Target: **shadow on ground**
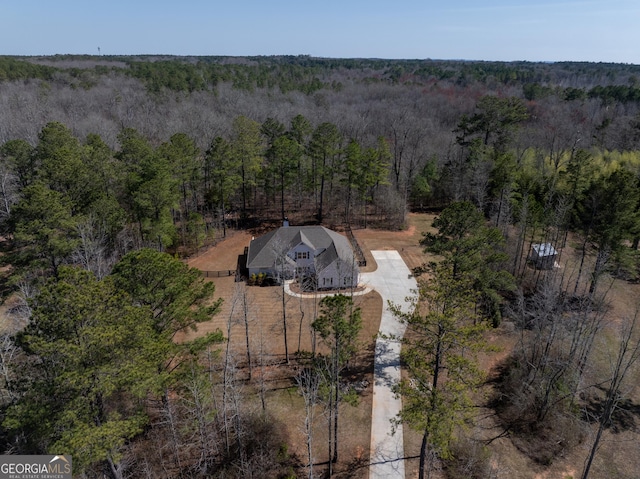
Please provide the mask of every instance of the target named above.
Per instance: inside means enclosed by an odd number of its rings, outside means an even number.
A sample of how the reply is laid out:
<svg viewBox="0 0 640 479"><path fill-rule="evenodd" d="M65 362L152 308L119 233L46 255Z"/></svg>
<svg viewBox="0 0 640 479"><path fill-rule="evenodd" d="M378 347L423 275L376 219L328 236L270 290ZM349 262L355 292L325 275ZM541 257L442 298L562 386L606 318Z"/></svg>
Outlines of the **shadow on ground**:
<svg viewBox="0 0 640 479"><path fill-rule="evenodd" d="M621 433L627 431L638 431L637 420L640 416L640 404L635 403L629 399L621 399L613 413L610 422L604 426L614 433ZM606 389L598 387L599 393L592 394L585 398L586 404L584 409L583 420L592 423L598 422L599 418L604 414Z"/></svg>

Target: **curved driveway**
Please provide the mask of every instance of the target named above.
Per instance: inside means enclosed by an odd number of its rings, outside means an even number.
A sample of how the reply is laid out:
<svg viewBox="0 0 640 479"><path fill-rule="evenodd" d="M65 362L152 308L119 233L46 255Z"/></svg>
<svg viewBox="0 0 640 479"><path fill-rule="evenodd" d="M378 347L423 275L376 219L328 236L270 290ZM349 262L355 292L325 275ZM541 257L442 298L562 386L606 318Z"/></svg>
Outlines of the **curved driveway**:
<svg viewBox="0 0 640 479"><path fill-rule="evenodd" d="M398 340L377 338L375 351L371 440L370 465L370 479L405 478L404 463L403 434L402 424L398 425L394 434L392 434L392 421L401 410L401 400L392 393L392 386L400 381L400 344ZM394 250L371 251L378 267L375 272L361 274L361 282L373 288L383 297L383 309L379 333L402 338L406 327L396 319L389 309L388 301L400 306L403 311L408 311L410 303L405 299L417 291L417 283L398 252Z"/></svg>

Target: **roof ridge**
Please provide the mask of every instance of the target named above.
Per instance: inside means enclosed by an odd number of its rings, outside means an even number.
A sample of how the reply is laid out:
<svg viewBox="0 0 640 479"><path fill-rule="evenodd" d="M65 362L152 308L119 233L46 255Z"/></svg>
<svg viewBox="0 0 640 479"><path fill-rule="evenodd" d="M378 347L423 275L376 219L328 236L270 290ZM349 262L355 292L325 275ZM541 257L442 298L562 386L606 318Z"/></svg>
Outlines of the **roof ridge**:
<svg viewBox="0 0 640 479"><path fill-rule="evenodd" d="M303 242L313 249L314 250L316 250L317 249L315 245L307 235L301 230L299 233L301 238L301 242Z"/></svg>

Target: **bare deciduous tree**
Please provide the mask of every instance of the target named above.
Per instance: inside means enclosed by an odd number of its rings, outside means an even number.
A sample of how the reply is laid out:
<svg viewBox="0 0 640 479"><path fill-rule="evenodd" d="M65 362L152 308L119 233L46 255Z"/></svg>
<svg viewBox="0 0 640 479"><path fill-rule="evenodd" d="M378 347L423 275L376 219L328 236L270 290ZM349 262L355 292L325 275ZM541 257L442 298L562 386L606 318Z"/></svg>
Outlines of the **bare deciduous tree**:
<svg viewBox="0 0 640 479"><path fill-rule="evenodd" d="M593 460L598 449L604 430L611 425L612 417L624 395L624 386L629 373L640 357L640 340L637 328L640 311L636 310L635 315L624 322L621 328L617 345L618 349L615 359L611 367L611 375L606 381L608 385L603 403L602 412L598 418L598 428L580 479L588 479Z"/></svg>
<svg viewBox="0 0 640 479"><path fill-rule="evenodd" d="M79 240L78 245L72 254L72 261L80 265L85 269L94 273L99 280L109 274L117 259L116 255L108 251L107 244L107 236L102 227L93 216L89 216L83 221L76 225Z"/></svg>
<svg viewBox="0 0 640 479"><path fill-rule="evenodd" d="M322 375L314 368L304 368L297 373L296 382L304 400L305 414L303 429L306 439L307 459L308 479L314 479L313 466L315 462L313 452L314 424L316 416L316 408L319 397L319 390L322 380Z"/></svg>

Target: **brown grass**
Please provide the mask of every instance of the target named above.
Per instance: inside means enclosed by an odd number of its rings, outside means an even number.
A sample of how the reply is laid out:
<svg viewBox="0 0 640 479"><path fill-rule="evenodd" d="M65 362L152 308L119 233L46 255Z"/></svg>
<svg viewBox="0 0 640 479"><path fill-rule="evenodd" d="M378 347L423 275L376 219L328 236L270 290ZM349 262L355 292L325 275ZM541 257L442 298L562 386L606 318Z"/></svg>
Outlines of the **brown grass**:
<svg viewBox="0 0 640 479"><path fill-rule="evenodd" d="M283 367L284 346L281 321L281 297L278 287L248 287L248 291L253 303L253 320L250 326L252 338L263 337L266 351L277 365L270 369L272 387L268 395L271 412L289 426L292 452L304 460L305 454L302 426L302 402L292 386L292 369ZM464 433L491 441L489 447L499 479L543 479L579 477L591 438L582 445L566 451L548 467L536 464L517 449L509 436L498 437L502 432L491 410L483 406L491 392L487 388L476 396L479 407L476 421ZM427 259L419 245L422 233L430 229L434 215L410 214L408 227L405 231L354 230L354 234L363 250L368 263L362 271L373 271L377 267L369 251L380 249L397 249L410 269L423 264ZM366 459L369 455L371 403L371 385L362 395L359 407L343 406L341 429L341 460L339 466L343 471L343 477L369 477L366 466L347 473L359 457ZM608 431L593 466L591 477L634 478L640 470L640 460L636 432L626 431L614 434ZM608 358L604 348L622 318L633 313L640 291L640 286L616 280L607 295L612 306L608 319L609 323L597 346L591 378L602 374ZM238 257L249 242L252 234L244 232L233 232L229 237L205 253L189 260L189 265L206 270L235 269ZM357 373L371 379L373 358L371 348L374 336L378 330L382 305L378 294L356 297L357 305L362 308L364 328L360 336L363 351L357 362ZM298 348L298 336L302 317L301 349L309 351L311 345L310 324L313 317L315 302L311 299L289 298L286 303L289 329L289 350L294 353ZM481 359L482 368L491 373L495 365L507 356L519 338L507 323L500 328L490 332L488 340L498 351L485 354ZM224 330L231 311L231 300L235 288L245 288L244 283L235 283L233 278L215 278L216 295L225 299L222 311L211 322L201 325L198 334L218 328ZM578 257L570 242L563 252L562 263L567 281L575 281ZM405 427L405 455L410 458L418 455L421 435ZM326 459L324 419L320 417L316 437L316 460L322 464ZM245 349L243 324L234 324L231 333L231 346L241 355ZM629 393L635 404L640 402L639 382L637 372ZM407 477L417 477L417 458L406 461Z"/></svg>
<svg viewBox="0 0 640 479"><path fill-rule="evenodd" d="M249 332L253 361L257 360L260 349L264 351L267 363L273 364L267 370L269 389L267 396L269 410L278 419L289 426L288 435L291 439L290 452L303 460L306 456L305 436L302 430L303 422L303 403L295 388L294 380L297 351L308 352L312 350L311 324L318 313L318 297L297 298L286 295L285 300L287 319L287 339L291 365L286 366L282 314L282 289L278 286L260 287L247 285L243 282L235 282L233 277L207 279L216 285L216 296L224 299L220 313L210 321L199 325L198 331L187 336L191 338L218 329L226 333L229 319L231 323L230 346L242 363L246 367L246 349L245 328L238 304L234 307L233 295L245 290L250 306ZM368 478L368 467L362 467L357 458L369 458L373 364L373 348L381 320L382 302L380 295L373 292L363 296L354 296L354 303L362 312L363 328L358 338L361 352L351 364L349 373L357 380L367 379L369 387L361 394L359 404L355 407L345 404L341 406L341 419L339 437L341 457L337 468L345 477ZM251 234L246 232L233 232L229 237L210 250L188 261L188 265L204 270L215 271L235 268L237 259L251 239ZM326 419L318 412L315 455L319 471L326 466L327 457L326 438ZM324 351L318 337L318 351Z"/></svg>
<svg viewBox="0 0 640 479"><path fill-rule="evenodd" d="M354 230L354 234L364 253L367 261L367 266L361 270L364 272L374 271L377 267L370 252L373 250L397 250L409 268L411 269L421 265L425 262L426 258L422 248L419 243L423 236L423 232L435 232L435 230L431 225L435 216L430 214L421 214L411 213L409 217L408 227L402 231L385 231L370 229L366 229Z"/></svg>
<svg viewBox="0 0 640 479"><path fill-rule="evenodd" d="M587 435L583 443L565 450L546 467L536 463L517 449L510 435L497 438L503 432L489 408L481 408L478 417L483 419L475 424L474 435L487 439L498 438L489 443L493 461L499 472L498 478L531 479L578 478L581 473L596 430L596 424L586 427ZM607 301L610 305L605 326L596 341L587 373L583 382L585 386L596 382L606 376L609 365L612 338L624 318L634 314L640 291L640 285L612 279L605 275L602 279L599 287L602 292L607 291ZM607 431L602 445L595 458L590 477L635 478L640 470L640 456L637 443L637 432L625 431L615 434ZM518 341L518 333L513 332L507 322L499 329L491 332L489 342L499 348L499 352L486 355L481 360L482 367L491 374L496 374L495 366L503 361ZM571 235L560 257L560 271L571 292L577 278L580 255L576 247L580 242ZM636 405L640 400L640 388L638 384L638 370L631 379L628 395ZM592 259L588 256L578 290L579 294L588 288L589 275ZM528 269L530 281L544 281L547 273ZM485 386L484 397L490 397L492 385Z"/></svg>

